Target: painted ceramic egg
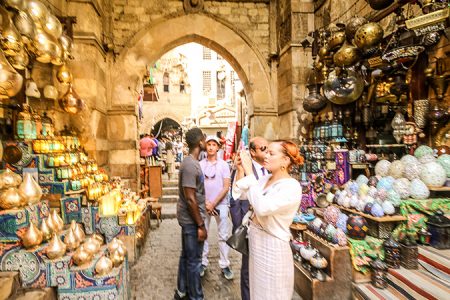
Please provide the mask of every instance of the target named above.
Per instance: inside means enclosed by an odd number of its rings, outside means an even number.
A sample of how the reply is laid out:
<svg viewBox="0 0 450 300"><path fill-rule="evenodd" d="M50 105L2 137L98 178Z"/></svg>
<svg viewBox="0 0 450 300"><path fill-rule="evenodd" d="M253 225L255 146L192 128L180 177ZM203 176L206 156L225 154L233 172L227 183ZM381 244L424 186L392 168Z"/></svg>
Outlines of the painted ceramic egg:
<svg viewBox="0 0 450 300"><path fill-rule="evenodd" d="M338 219L336 223L336 227L339 228L345 232L347 232L346 223L347 225L348 216L346 214L340 213Z"/></svg>
<svg viewBox="0 0 450 300"><path fill-rule="evenodd" d="M439 156L437 160L440 165L444 168L446 172L446 175L449 179L450 177L450 155L448 154L443 154Z"/></svg>
<svg viewBox="0 0 450 300"><path fill-rule="evenodd" d="M334 240L337 240L337 244L342 247L347 245L347 237L345 233L342 229L338 228L336 231Z"/></svg>
<svg viewBox="0 0 450 300"><path fill-rule="evenodd" d="M381 201L385 201L383 200L387 199L388 193L388 191L383 188L379 188L381 189L378 189L377 198L381 200Z"/></svg>
<svg viewBox="0 0 450 300"><path fill-rule="evenodd" d="M446 172L442 165L436 162L429 162L429 163L422 165L422 171L420 175L420 179L427 185L429 186L440 187L444 185L446 181Z"/></svg>
<svg viewBox="0 0 450 300"><path fill-rule="evenodd" d="M332 203L334 198L334 194L330 192L328 192L326 196L326 198L327 202Z"/></svg>
<svg viewBox="0 0 450 300"><path fill-rule="evenodd" d="M347 196L343 199L343 203L342 205L347 208L350 208L350 198L351 197Z"/></svg>
<svg viewBox="0 0 450 300"><path fill-rule="evenodd" d="M323 222L320 218L315 218L312 222L312 228L314 232L318 233L320 230L320 228Z"/></svg>
<svg viewBox="0 0 450 300"><path fill-rule="evenodd" d="M436 160L436 159L433 154L427 154L423 156L419 159L419 161L421 164L425 164L431 162L435 162Z"/></svg>
<svg viewBox="0 0 450 300"><path fill-rule="evenodd" d="M382 189L388 191L392 189L393 180L391 180L387 177L383 177L378 181L377 186L376 185L378 191Z"/></svg>
<svg viewBox="0 0 450 300"><path fill-rule="evenodd" d="M326 222L335 226L339 216L341 212L336 206L328 206L324 211L323 215L324 217L325 222Z"/></svg>
<svg viewBox="0 0 450 300"><path fill-rule="evenodd" d="M343 206L344 200L347 196L347 191L342 191L339 195L337 202L339 205Z"/></svg>
<svg viewBox="0 0 450 300"><path fill-rule="evenodd" d="M365 175L362 174L358 176L356 180L356 181L360 187L363 184L367 184L369 180Z"/></svg>
<svg viewBox="0 0 450 300"><path fill-rule="evenodd" d="M395 181L393 185L393 190L395 190L397 192L401 199L407 199L410 195L410 182L408 179L404 178L400 178Z"/></svg>
<svg viewBox="0 0 450 300"><path fill-rule="evenodd" d="M401 201L400 195L393 189L388 192L388 195L386 201L387 201L391 202L394 206L394 207L398 207L400 205Z"/></svg>
<svg viewBox="0 0 450 300"><path fill-rule="evenodd" d="M371 214L371 211L374 204L374 202L367 202L365 205L364 209L364 213L369 214Z"/></svg>
<svg viewBox="0 0 450 300"><path fill-rule="evenodd" d="M408 155L404 155L400 160L401 161L405 164L418 164L419 162L417 158L415 156L407 154Z"/></svg>
<svg viewBox="0 0 450 300"><path fill-rule="evenodd" d="M414 156L419 159L423 156L427 154L433 154L433 149L428 146L424 145L420 145L416 150L415 149Z"/></svg>
<svg viewBox="0 0 450 300"><path fill-rule="evenodd" d="M377 196L378 191L376 187L372 186L370 188L369 186L369 190L367 194L367 195L373 198L376 198Z"/></svg>
<svg viewBox="0 0 450 300"><path fill-rule="evenodd" d="M355 207L358 211L363 212L364 210L364 208L367 202L361 199L360 199L356 205Z"/></svg>
<svg viewBox="0 0 450 300"><path fill-rule="evenodd" d="M359 192L358 192L360 196L364 196L367 195L370 189L368 185L366 184L361 184L359 187Z"/></svg>
<svg viewBox="0 0 450 300"><path fill-rule="evenodd" d="M403 174L403 178L404 177L410 180L411 180L415 178L419 178L421 170L421 164L419 163L406 163L405 166Z"/></svg>
<svg viewBox="0 0 450 300"><path fill-rule="evenodd" d="M392 162L389 168L389 175L397 179L397 178L401 178L403 175L404 169L404 165L402 161L397 160L393 162Z"/></svg>
<svg viewBox="0 0 450 300"><path fill-rule="evenodd" d="M389 170L391 163L387 160L380 160L375 166L375 174L381 176L387 176L389 172Z"/></svg>
<svg viewBox="0 0 450 300"><path fill-rule="evenodd" d="M333 237L336 233L336 229L332 224L328 224L325 230L325 234L327 239L330 241L331 241Z"/></svg>
<svg viewBox="0 0 450 300"><path fill-rule="evenodd" d="M347 229L349 237L355 239L363 239L366 237L368 229L368 224L365 218L359 215L352 215L348 218L347 223Z"/></svg>
<svg viewBox="0 0 450 300"><path fill-rule="evenodd" d="M359 186L357 182L353 182L349 185L349 189L352 194L352 195L356 195L357 194L359 190Z"/></svg>
<svg viewBox="0 0 450 300"><path fill-rule="evenodd" d="M369 178L368 185L371 186L376 187L376 186L378 182L378 178L376 176L372 176Z"/></svg>
<svg viewBox="0 0 450 300"><path fill-rule="evenodd" d="M380 217L384 216L384 212L383 209L380 204L376 203L374 203L371 209L371 214L376 217Z"/></svg>
<svg viewBox="0 0 450 300"><path fill-rule="evenodd" d="M411 181L410 188L410 196L415 199L426 199L429 197L430 193L429 189L428 188L422 180L418 179L414 179Z"/></svg>
<svg viewBox="0 0 450 300"><path fill-rule="evenodd" d="M359 199L357 195L353 195L350 199L350 207L356 207L357 202L358 204Z"/></svg>
<svg viewBox="0 0 450 300"><path fill-rule="evenodd" d="M382 203L382 207L384 214L389 215L391 215L395 213L395 208L393 204L389 201L385 201Z"/></svg>
<svg viewBox="0 0 450 300"><path fill-rule="evenodd" d="M370 203L375 201L375 198L371 197L372 196L367 196L365 200L367 203L371 202Z"/></svg>

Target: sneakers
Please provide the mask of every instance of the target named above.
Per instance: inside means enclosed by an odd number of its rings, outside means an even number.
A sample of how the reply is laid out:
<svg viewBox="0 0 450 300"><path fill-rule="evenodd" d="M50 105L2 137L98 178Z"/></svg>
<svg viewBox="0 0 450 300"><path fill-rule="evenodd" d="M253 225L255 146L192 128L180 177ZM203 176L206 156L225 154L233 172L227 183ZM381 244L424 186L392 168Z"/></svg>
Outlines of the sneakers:
<svg viewBox="0 0 450 300"><path fill-rule="evenodd" d="M206 266L202 264L200 268L200 277L204 277L206 269L207 269L207 266Z"/></svg>
<svg viewBox="0 0 450 300"><path fill-rule="evenodd" d="M231 271L229 267L227 267L222 269L222 273L227 280L229 280L233 279L234 275L232 271Z"/></svg>
<svg viewBox="0 0 450 300"><path fill-rule="evenodd" d="M172 299L177 300L186 300L188 299L187 295L182 293L177 290L179 289L175 289L174 298Z"/></svg>

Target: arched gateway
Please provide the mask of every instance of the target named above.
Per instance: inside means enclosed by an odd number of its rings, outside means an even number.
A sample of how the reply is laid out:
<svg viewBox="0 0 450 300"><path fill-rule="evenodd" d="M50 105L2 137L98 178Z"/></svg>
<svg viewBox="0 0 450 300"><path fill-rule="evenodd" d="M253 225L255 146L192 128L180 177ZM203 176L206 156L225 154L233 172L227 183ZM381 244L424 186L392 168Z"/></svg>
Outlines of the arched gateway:
<svg viewBox="0 0 450 300"><path fill-rule="evenodd" d="M109 125L108 130L114 132L114 139L125 141L135 140L138 135L135 105L137 100L137 89L147 66L159 59L166 52L180 45L191 42L196 42L212 49L226 59L238 74L243 84L247 99L252 132L253 134L264 135L269 138L277 138L273 135L277 128L277 106L276 93L273 88L274 85L267 62L250 39L228 22L201 14L185 14L155 23L141 30L133 37L119 55L111 68L111 88ZM114 175L114 164L130 164L130 169L134 164L137 173L138 152L123 148L111 151L110 160L111 171ZM122 131L118 128L117 124L125 125ZM111 141L111 148L114 149L116 141ZM127 119L115 122L119 118ZM133 130L129 126L133 126L137 129Z"/></svg>

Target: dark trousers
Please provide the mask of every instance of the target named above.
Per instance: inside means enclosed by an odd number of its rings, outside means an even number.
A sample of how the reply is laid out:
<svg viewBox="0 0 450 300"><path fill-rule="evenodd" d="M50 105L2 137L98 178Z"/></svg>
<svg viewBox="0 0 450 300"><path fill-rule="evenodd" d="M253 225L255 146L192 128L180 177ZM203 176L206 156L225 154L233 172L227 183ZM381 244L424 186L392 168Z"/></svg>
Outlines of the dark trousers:
<svg viewBox="0 0 450 300"><path fill-rule="evenodd" d="M235 201L234 199L230 199L230 211L233 227L233 232L242 224L242 220L245 215L249 209L249 200L241 200ZM241 283L240 281L241 289L241 296L242 300L250 300L249 285L249 259L247 255L242 255L241 274Z"/></svg>
<svg viewBox="0 0 450 300"><path fill-rule="evenodd" d="M203 242L198 242L197 225L193 224L186 225L181 225L182 229L182 251L180 256L178 272L177 286L178 292L187 293L189 299L194 300L200 300L204 298L201 282L200 273L201 261L202 263Z"/></svg>

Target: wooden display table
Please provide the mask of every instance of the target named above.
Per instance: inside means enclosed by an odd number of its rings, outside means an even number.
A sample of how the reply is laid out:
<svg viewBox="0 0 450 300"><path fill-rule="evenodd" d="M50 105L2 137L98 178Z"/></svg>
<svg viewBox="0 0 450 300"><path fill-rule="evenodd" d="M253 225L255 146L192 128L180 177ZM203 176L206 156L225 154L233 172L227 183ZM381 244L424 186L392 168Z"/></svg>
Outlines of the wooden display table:
<svg viewBox="0 0 450 300"><path fill-rule="evenodd" d="M399 223L407 220L406 216L399 215L385 216L381 217L377 217L358 211L354 209L348 208L335 204L333 204L345 213L361 215L361 216L365 217L368 223L368 234L375 237L384 239L389 237L394 229Z"/></svg>
<svg viewBox="0 0 450 300"><path fill-rule="evenodd" d="M347 299L351 299L351 288L352 266L348 247L342 247L329 243L306 229L304 236L305 241L309 241L314 248L318 249L323 256L328 260L328 267L324 270L327 276L323 282L311 277L310 272L304 269L299 263L295 262L295 290L304 300L313 299L321 300L326 299L337 299L342 300Z"/></svg>

